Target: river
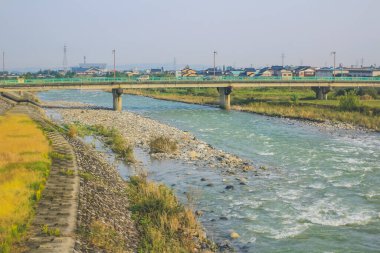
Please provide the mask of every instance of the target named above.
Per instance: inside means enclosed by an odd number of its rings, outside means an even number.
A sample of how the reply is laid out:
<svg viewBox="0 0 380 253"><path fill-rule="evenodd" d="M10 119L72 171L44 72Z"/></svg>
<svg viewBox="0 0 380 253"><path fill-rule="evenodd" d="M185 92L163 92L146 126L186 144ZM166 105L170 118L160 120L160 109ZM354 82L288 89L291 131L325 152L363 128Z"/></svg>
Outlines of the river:
<svg viewBox="0 0 380 253"><path fill-rule="evenodd" d="M209 168L195 168L187 164L168 162L149 161L150 175L153 179L173 187L182 199L184 191L191 191L195 197L195 207L204 211L201 221L205 226L209 235L217 240L228 238L229 231L237 231L241 237L233 242L238 251L251 252L380 252L380 134L345 130L327 131L315 126L301 122L234 111L228 112L212 107L158 100L139 96L123 95L123 108L189 132L217 148L240 156L268 168L257 176L253 173L227 176L221 174L218 170ZM90 91L51 91L38 94L41 99L49 101L62 100L88 103L108 107L112 106L112 95L104 92ZM235 178L244 176L248 179L246 185L240 185ZM213 183L214 187L209 187L199 178L204 178ZM226 182L234 185L234 190L225 190Z"/></svg>

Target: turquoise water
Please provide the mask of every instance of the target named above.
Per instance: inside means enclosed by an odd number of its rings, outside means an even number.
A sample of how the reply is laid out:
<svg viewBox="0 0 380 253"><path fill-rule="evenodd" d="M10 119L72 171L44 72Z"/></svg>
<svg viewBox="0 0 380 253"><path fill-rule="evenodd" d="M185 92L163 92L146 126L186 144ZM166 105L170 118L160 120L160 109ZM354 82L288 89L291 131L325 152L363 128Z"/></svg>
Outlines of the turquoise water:
<svg viewBox="0 0 380 253"><path fill-rule="evenodd" d="M179 164L160 164L152 162L153 178L174 187L180 195L188 189L197 193L196 206L206 212L201 219L210 234L218 240L226 239L231 230L238 232L241 236L238 240L233 242L239 251L254 252L380 252L380 134L340 130L331 132L299 122L239 112L226 112L216 108L123 95L123 108L190 132L199 138L216 147L269 167L268 171L257 176L251 173L231 176L221 175L219 171L207 168L194 168L189 165ZM40 93L40 98L44 100L60 100L85 102L103 106L111 107L112 95L104 92L58 91ZM240 185L235 177L247 176L248 184ZM224 190L225 184L233 184L235 189L231 191ZM213 187L205 186L209 181L213 183ZM199 181L203 176L207 182ZM220 220L221 215L227 219Z"/></svg>

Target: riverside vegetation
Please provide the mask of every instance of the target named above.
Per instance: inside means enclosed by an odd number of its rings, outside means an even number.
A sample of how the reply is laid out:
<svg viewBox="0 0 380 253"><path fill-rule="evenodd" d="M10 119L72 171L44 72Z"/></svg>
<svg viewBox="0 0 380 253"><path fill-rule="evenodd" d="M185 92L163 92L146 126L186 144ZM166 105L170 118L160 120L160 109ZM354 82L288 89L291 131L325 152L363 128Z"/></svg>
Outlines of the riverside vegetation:
<svg viewBox="0 0 380 253"><path fill-rule="evenodd" d="M138 252L191 252L198 251L202 244L204 248L214 248L213 244L208 240L201 226L190 208L186 207L179 202L171 189L162 184L155 183L148 180L145 173L141 173L130 178L125 191L129 200L129 208L132 213L132 217L136 222L140 236L139 241ZM123 159L128 162L135 161L133 157L133 148L117 130L106 128L100 125L90 126L81 124L77 123L64 126L68 134L73 138L73 134L82 136L89 135L97 135L105 138L105 143L117 154ZM108 233L103 224L93 224L92 242L110 249L119 249L121 245L114 246L104 244L109 236L115 237L115 235ZM159 137L151 140L151 152L173 152L178 149L176 142L164 137Z"/></svg>
<svg viewBox="0 0 380 253"><path fill-rule="evenodd" d="M347 123L377 131L380 131L380 99L380 90L373 88L347 89L337 89L329 93L329 100L316 100L314 92L308 88L240 88L233 91L231 95L232 109L272 116L284 117L322 122L326 121ZM178 101L190 103L215 105L218 104L218 93L216 89L210 88L185 88L183 89L153 89L137 90L131 89L125 91L125 93L154 97L154 98Z"/></svg>
<svg viewBox="0 0 380 253"><path fill-rule="evenodd" d="M0 117L0 197L0 252L17 252L22 251L17 244L24 237L33 217L35 205L40 200L50 169L51 161L49 157L49 153L50 149L49 142L37 124L29 116L18 114L7 114Z"/></svg>

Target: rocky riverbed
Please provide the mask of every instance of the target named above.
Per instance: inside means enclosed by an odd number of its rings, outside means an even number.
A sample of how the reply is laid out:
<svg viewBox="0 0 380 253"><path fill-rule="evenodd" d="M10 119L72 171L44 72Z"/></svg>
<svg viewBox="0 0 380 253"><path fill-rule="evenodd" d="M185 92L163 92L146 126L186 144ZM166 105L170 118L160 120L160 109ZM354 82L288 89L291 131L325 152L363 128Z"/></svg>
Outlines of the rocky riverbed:
<svg viewBox="0 0 380 253"><path fill-rule="evenodd" d="M234 173L238 170L248 171L254 169L251 163L236 156L214 148L210 145L197 139L191 134L159 122L127 111L119 112L114 111L104 108L100 108L87 105L81 103L67 102L63 102L45 103L46 108L53 107L62 116L63 122L68 124L78 122L88 125L102 125L106 127L118 129L123 135L133 146L142 148L149 152L149 143L154 137L166 136L177 142L179 147L177 152L173 154L151 154L158 159L174 159L192 163L197 166L202 166L212 168L218 168L229 173Z"/></svg>
<svg viewBox="0 0 380 253"><path fill-rule="evenodd" d="M115 168L108 164L103 154L96 152L93 148L83 144L79 139L67 139L75 151L80 178L79 203L78 207L77 226L78 236L75 248L78 252L102 252L101 248L106 248L109 253L114 250L129 249L127 252L135 252L139 241L137 229L131 217L131 213L128 207L128 199L125 191L127 184L120 176ZM108 232L101 231L104 229L108 230Z"/></svg>

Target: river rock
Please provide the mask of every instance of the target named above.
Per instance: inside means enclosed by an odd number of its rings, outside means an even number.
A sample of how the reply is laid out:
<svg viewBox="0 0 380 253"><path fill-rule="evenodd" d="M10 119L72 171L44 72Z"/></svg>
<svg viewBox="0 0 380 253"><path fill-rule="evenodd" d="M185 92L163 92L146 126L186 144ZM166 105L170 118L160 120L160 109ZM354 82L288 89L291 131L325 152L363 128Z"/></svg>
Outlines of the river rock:
<svg viewBox="0 0 380 253"><path fill-rule="evenodd" d="M224 188L227 190L233 190L234 188L234 186L232 185L228 185Z"/></svg>
<svg viewBox="0 0 380 253"><path fill-rule="evenodd" d="M232 239L236 239L240 237L240 235L238 233L234 232L233 231L230 235L231 240Z"/></svg>

